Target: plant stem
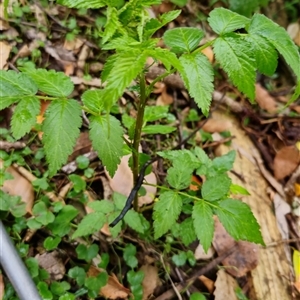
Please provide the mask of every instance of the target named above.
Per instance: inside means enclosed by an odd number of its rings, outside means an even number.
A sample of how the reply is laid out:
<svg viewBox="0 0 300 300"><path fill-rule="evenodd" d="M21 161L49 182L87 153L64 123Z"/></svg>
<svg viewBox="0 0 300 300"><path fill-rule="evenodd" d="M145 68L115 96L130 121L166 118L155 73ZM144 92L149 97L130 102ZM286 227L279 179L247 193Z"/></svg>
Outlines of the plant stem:
<svg viewBox="0 0 300 300"><path fill-rule="evenodd" d="M146 86L145 77L143 73L140 76L140 99L138 107L138 112L137 116L134 136L132 153L133 163L132 172L133 170L134 187L136 184L138 179L139 173L139 147L141 136L142 129L143 125L144 114L147 97L146 94ZM134 199L134 204L133 204L135 211L138 211L138 193L137 193Z"/></svg>

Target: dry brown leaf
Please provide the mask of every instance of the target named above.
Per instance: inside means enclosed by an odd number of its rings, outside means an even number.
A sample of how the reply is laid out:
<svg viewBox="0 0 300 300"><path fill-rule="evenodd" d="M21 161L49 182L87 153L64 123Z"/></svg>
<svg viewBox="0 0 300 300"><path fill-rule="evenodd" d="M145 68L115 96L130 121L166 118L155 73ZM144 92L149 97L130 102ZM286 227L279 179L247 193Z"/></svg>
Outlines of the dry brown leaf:
<svg viewBox="0 0 300 300"><path fill-rule="evenodd" d="M199 244L196 249L194 253L195 259L198 260L207 260L212 258L214 254L215 253L213 248L211 247L208 249L207 254L204 250L202 245L200 244Z"/></svg>
<svg viewBox="0 0 300 300"><path fill-rule="evenodd" d="M5 292L5 285L3 280L3 276L4 275L0 274L0 299L2 300L4 298Z"/></svg>
<svg viewBox="0 0 300 300"><path fill-rule="evenodd" d="M6 173L7 172L13 176L13 179L7 180L5 180L3 185L2 190L10 195L16 196L20 196L22 200L26 205L26 212L30 214L32 213L32 209L34 201L34 191L31 183L20 174L14 167L11 166L6 169ZM0 159L0 168L3 168L3 163Z"/></svg>
<svg viewBox="0 0 300 300"><path fill-rule="evenodd" d="M256 83L255 88L256 96L256 100L258 104L262 109L267 111L271 113L273 113L277 111L277 104L274 98L270 95L266 89L262 87L259 83Z"/></svg>
<svg viewBox="0 0 300 300"><path fill-rule="evenodd" d="M64 45L63 44L64 49L68 50L69 51L76 51L74 52L78 51L79 48L84 44L84 40L79 38L76 38L72 40L65 40Z"/></svg>
<svg viewBox="0 0 300 300"><path fill-rule="evenodd" d="M292 174L296 169L299 164L300 160L300 153L296 146L292 145L293 146L286 146L282 148L277 152L275 157L274 160L274 175L277 180L280 180Z"/></svg>
<svg viewBox="0 0 300 300"><path fill-rule="evenodd" d="M113 274L108 276L108 281L106 285L100 289L99 294L103 296L108 299L127 299L130 293L130 290L123 286L118 280L118 279L115 274ZM102 271L102 270L92 265L88 271L88 276L95 276L99 275Z"/></svg>
<svg viewBox="0 0 300 300"><path fill-rule="evenodd" d="M3 70L6 64L10 54L10 52L12 48L8 43L4 41L0 41L0 70Z"/></svg>
<svg viewBox="0 0 300 300"><path fill-rule="evenodd" d="M167 92L167 87L165 83L161 82L160 82L156 84L155 87L154 93L159 94L160 94L156 101L156 105L159 106L169 105L173 103L174 101L174 100L173 96L169 95Z"/></svg>
<svg viewBox="0 0 300 300"><path fill-rule="evenodd" d="M121 158L121 161L115 174L113 178L111 178L107 171L106 175L109 180L111 188L114 192L117 192L124 195L128 197L133 187L133 175L128 163L131 155L126 155ZM143 206L143 205L152 203L154 199L157 190L156 187L145 185L143 185L146 191L146 195L139 198L139 206ZM145 176L144 180L149 183L156 185L157 181L155 174L151 173Z"/></svg>
<svg viewBox="0 0 300 300"><path fill-rule="evenodd" d="M139 270L143 272L145 276L144 277L142 284L143 288L143 300L149 299L148 298L149 296L153 294L154 291L157 286L161 285L161 283L159 279L158 272L157 268L154 266L147 264L148 265L143 265Z"/></svg>
<svg viewBox="0 0 300 300"><path fill-rule="evenodd" d="M254 244L249 242L241 241L236 242L226 231L220 221L216 217L215 222L215 232L213 241L213 245L219 256L233 247L237 244L237 250L232 254L225 258L222 263L226 268L227 272L236 277L242 277L248 272L252 270L257 266L258 262L258 246Z"/></svg>
<svg viewBox="0 0 300 300"><path fill-rule="evenodd" d="M214 60L214 53L212 49L213 48L209 46L209 47L206 48L201 51L208 59L212 64Z"/></svg>
<svg viewBox="0 0 300 300"><path fill-rule="evenodd" d="M213 281L207 277L203 275L201 275L200 277L199 275L199 280L203 282L203 283L206 287L208 290L210 294L212 294L214 290L214 281Z"/></svg>
<svg viewBox="0 0 300 300"><path fill-rule="evenodd" d="M2 3L0 3L0 28L1 32L3 30L5 30L9 29L9 24L8 22L4 20L4 4Z"/></svg>
<svg viewBox="0 0 300 300"><path fill-rule="evenodd" d="M228 274L226 273L224 269L220 269L217 273L217 279L215 283L215 290L214 292L215 300L236 300L238 299L235 293L235 289L239 286L238 285L234 278L233 278Z"/></svg>
<svg viewBox="0 0 300 300"><path fill-rule="evenodd" d="M211 118L203 125L202 130L203 130L210 133L220 132L229 131L232 126L231 122L229 121L225 121L219 120L215 118Z"/></svg>
<svg viewBox="0 0 300 300"><path fill-rule="evenodd" d="M65 274L66 270L64 265L60 254L58 251L54 250L53 252L46 252L42 254L38 254L34 257L37 259L39 266L45 269L53 280L58 280L62 279Z"/></svg>
<svg viewBox="0 0 300 300"><path fill-rule="evenodd" d="M300 23L298 22L299 23L295 22L297 23L292 23L288 25L287 30L288 33L295 43L299 46L300 46Z"/></svg>

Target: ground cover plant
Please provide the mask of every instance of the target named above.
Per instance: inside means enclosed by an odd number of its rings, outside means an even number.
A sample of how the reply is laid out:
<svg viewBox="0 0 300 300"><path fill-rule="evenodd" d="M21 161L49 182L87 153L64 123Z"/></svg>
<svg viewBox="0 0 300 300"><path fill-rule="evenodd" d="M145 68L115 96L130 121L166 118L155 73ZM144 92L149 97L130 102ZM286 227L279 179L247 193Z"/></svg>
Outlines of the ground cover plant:
<svg viewBox="0 0 300 300"><path fill-rule="evenodd" d="M118 193L113 193L112 198L88 203L84 192L88 189L82 176L75 174L68 176L73 187L67 196L87 206L92 212L82 217L74 204L57 201L51 202L47 196L40 195L33 207L31 217L25 217L26 209L19 197L10 196L1 190L1 203L2 219L8 218L8 226L17 242L19 251L26 257L28 253L28 247L19 237L25 228L48 232L42 246L48 251L56 249L60 243L72 244L77 240L76 257L84 263L77 265L73 260L66 280L48 282L49 274L41 269L34 258L27 258L26 263L44 299L74 299L78 297L97 298L100 289L109 281L109 255L88 239L109 223L112 237L116 239L124 228L131 228L140 239L147 241L167 241L165 250L172 245L174 238L186 246L198 239L206 252L211 247L214 231L214 215L218 218L230 235L236 240L242 240L264 245L259 225L247 204L234 198L235 194L247 195L247 191L231 182L228 173L233 167L235 152L211 159L201 147L188 145L187 140L165 149L154 149L147 155L139 150L142 136L162 135L167 138L176 131L167 106L152 106L149 101L157 83L174 73L179 73L187 90L204 116L209 115L214 85L215 72L214 67L202 51L211 46L217 61L230 80L254 105L255 99L255 84L257 72L271 77L276 70L279 54L294 73L297 85L290 103L296 100L300 93L300 58L298 49L285 30L262 14L255 14L249 18L224 8L216 8L210 12L207 22L216 35L214 39L204 42L205 34L200 28L180 27L166 30L161 38L155 37L159 30L180 16L181 10L173 10L152 18L148 14L148 8L161 2L157 0L131 0L122 5L117 1L82 1L60 0L57 4L76 9L105 9L106 20L102 30L98 33L101 38L101 49L107 56L101 75L101 87L97 89L88 89L74 99L74 85L70 77L61 72L28 64L21 65L15 70L0 70L0 111L15 105L11 121L11 132L3 132L7 140L16 141L29 134L34 128L42 133L42 151L35 154L28 147L20 153L8 154L2 150L2 182L11 178L7 170L15 161L24 166L23 156L31 156L40 161L45 158L47 172L34 181L35 192L51 190L51 178L56 176L71 154L83 124L83 112L92 144L108 174L113 177L123 156L129 153L134 186L128 198ZM143 272L137 269L136 245L122 242L117 247L129 270L126 276L132 299L143 299ZM146 192L142 188L145 175L150 173L152 164L162 158L167 166L167 172L163 182L154 185L158 190L153 206L145 209L139 207L138 196ZM128 88L138 95L135 118L126 113L121 116L116 108L120 98ZM149 57L164 65L165 71L149 83L145 75L151 66L146 62ZM174 264L195 263L193 255L187 251L173 255ZM93 177L87 158L81 156L76 161L86 178ZM38 126L36 121L41 109L41 101L50 101L45 113L45 118ZM194 190L190 189L193 174L206 179ZM92 261L98 257L100 252L101 261L97 266L102 272L94 271ZM10 300L11 287L7 285L5 298ZM202 295L195 294L194 299L204 299ZM157 46L161 39L166 47ZM153 212L149 219L147 214L153 207Z"/></svg>

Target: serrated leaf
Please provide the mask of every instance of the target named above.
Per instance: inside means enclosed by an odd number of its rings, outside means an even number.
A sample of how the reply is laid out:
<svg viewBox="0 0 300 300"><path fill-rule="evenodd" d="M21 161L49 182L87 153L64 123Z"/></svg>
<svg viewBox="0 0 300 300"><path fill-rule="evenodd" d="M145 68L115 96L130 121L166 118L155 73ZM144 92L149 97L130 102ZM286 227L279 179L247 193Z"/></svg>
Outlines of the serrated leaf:
<svg viewBox="0 0 300 300"><path fill-rule="evenodd" d="M74 89L74 85L70 78L62 72L57 72L53 70L40 69L26 68L21 68L37 85L39 90L48 95L56 97L66 97L70 95Z"/></svg>
<svg viewBox="0 0 300 300"><path fill-rule="evenodd" d="M215 201L220 199L226 195L229 191L231 183L231 179L229 178L227 174L221 174L216 176L209 178L203 183L201 191L203 199L207 200L208 201Z"/></svg>
<svg viewBox="0 0 300 300"><path fill-rule="evenodd" d="M168 51L170 50L160 48L156 48L152 50L147 50L147 55L157 60L162 62L168 71L170 70L172 66L176 68L177 70L181 71L182 69L180 62L176 55L172 52Z"/></svg>
<svg viewBox="0 0 300 300"><path fill-rule="evenodd" d="M106 44L101 47L102 50L113 50L115 49L119 51L126 50L124 51L132 50L132 47L135 46L141 45L141 43L133 38L129 36L125 35L122 36L114 38ZM105 65L107 65L108 61L111 60L112 57L117 57L117 55L112 55L107 58ZM102 75L103 71L102 69L101 77L102 79ZM101 80L105 81L104 79Z"/></svg>
<svg viewBox="0 0 300 300"><path fill-rule="evenodd" d="M116 8L112 7L108 7L107 10L107 21L104 27L105 28L104 31L102 38L102 43L105 44L115 33L118 27L122 26L121 25L118 18L118 12Z"/></svg>
<svg viewBox="0 0 300 300"><path fill-rule="evenodd" d="M188 52L188 53L192 52L195 48L197 48L201 40L204 36L204 32L201 30L196 28L186 27L178 27L180 28L176 28L168 30L164 33L163 38L164 43L174 52L178 54Z"/></svg>
<svg viewBox="0 0 300 300"><path fill-rule="evenodd" d="M161 125L157 124L158 125L147 125L142 128L142 132L145 134L167 134L175 131L177 129L174 127L165 125Z"/></svg>
<svg viewBox="0 0 300 300"><path fill-rule="evenodd" d="M144 118L144 122L151 122L162 119L167 117L169 108L168 106L147 106L145 107ZM122 115L125 116L127 115Z"/></svg>
<svg viewBox="0 0 300 300"><path fill-rule="evenodd" d="M25 74L21 73L17 73L11 70L8 71L0 70L0 111L7 107L16 102L24 97L28 96L32 97L36 94L38 90L36 85L30 77Z"/></svg>
<svg viewBox="0 0 300 300"><path fill-rule="evenodd" d="M250 193L243 187L239 185L235 184L231 184L230 188L230 192L234 194L246 195L250 195Z"/></svg>
<svg viewBox="0 0 300 300"><path fill-rule="evenodd" d="M229 0L229 6L230 10L232 10L238 13L248 17L259 7L259 1L257 0L246 0L242 1L238 0Z"/></svg>
<svg viewBox="0 0 300 300"><path fill-rule="evenodd" d="M97 114L101 113L104 108L104 102L103 104L104 95L105 91L100 89L97 89L93 90L88 90L83 93L81 98L83 103L88 109Z"/></svg>
<svg viewBox="0 0 300 300"><path fill-rule="evenodd" d="M18 104L15 109L11 121L12 131L14 138L19 139L31 130L31 128L35 125L36 121L36 116L39 114L40 110L40 101L38 98L34 97L24 97Z"/></svg>
<svg viewBox="0 0 300 300"><path fill-rule="evenodd" d="M147 58L146 52L142 52L139 50L131 50L133 51L124 52L117 55L112 68L111 68L107 77L107 85L105 89L111 90L110 96L111 96L115 99L111 99L114 103L123 93L126 87L128 87L130 83L134 80L143 69Z"/></svg>
<svg viewBox="0 0 300 300"><path fill-rule="evenodd" d="M208 20L209 24L215 32L221 35L227 33L235 31L235 30L243 28L250 23L250 19L249 19L234 12L230 10L223 8L216 8L210 12Z"/></svg>
<svg viewBox="0 0 300 300"><path fill-rule="evenodd" d="M71 153L75 144L76 140L80 133L79 128L82 122L81 117L81 108L78 102L72 99L68 100L53 100L47 109L45 114L46 118L42 126L42 131L44 132L42 140L44 147L47 161L49 165L49 172L50 176L54 175L59 168L66 162L68 157Z"/></svg>
<svg viewBox="0 0 300 300"><path fill-rule="evenodd" d="M210 104L212 99L213 85L214 75L212 66L206 56L200 53L194 54L185 54L180 57L180 60L182 68L181 75L185 84L186 88L188 89L189 93L194 99L198 106L202 111L204 115L208 115Z"/></svg>
<svg viewBox="0 0 300 300"><path fill-rule="evenodd" d="M184 167L181 167L185 164L180 164L180 165L176 167L172 167L168 169L167 175L166 179L171 186L176 189L181 190L186 188L190 186L193 169Z"/></svg>
<svg viewBox="0 0 300 300"><path fill-rule="evenodd" d="M216 157L212 162L212 166L215 170L215 171L219 172L219 173L228 171L232 169L234 161L235 161L236 153L233 149L232 151L230 151L226 154L219 157Z"/></svg>
<svg viewBox="0 0 300 300"><path fill-rule="evenodd" d="M176 193L172 191L168 191L162 193L159 198L159 201L154 203L154 212L153 216L154 220L154 238L157 239L167 232L170 229L177 219L181 211L182 205L182 200L180 196Z"/></svg>
<svg viewBox="0 0 300 300"><path fill-rule="evenodd" d="M181 11L182 10L174 10L165 13L160 16L159 15L159 20L155 18L152 18L145 24L144 29L144 37L142 37L146 40L150 38L155 32L164 26L168 23L175 19L180 15Z"/></svg>
<svg viewBox="0 0 300 300"><path fill-rule="evenodd" d="M300 81L300 55L298 51L297 47L288 34L285 29L281 27L277 24L263 15L259 14L255 14L252 19L250 25L248 32L252 35L253 34L262 36L268 40L278 51L284 58L287 63L291 68L294 72Z"/></svg>
<svg viewBox="0 0 300 300"><path fill-rule="evenodd" d="M85 216L79 224L78 227L72 236L72 240L78 237L85 236L92 234L100 230L104 225L106 221L106 218L104 214L100 212L94 212Z"/></svg>
<svg viewBox="0 0 300 300"><path fill-rule="evenodd" d="M95 8L100 8L104 6L105 6L107 1L97 0L57 0L57 3L71 8Z"/></svg>
<svg viewBox="0 0 300 300"><path fill-rule="evenodd" d="M144 227L141 221L140 214L133 210L129 210L125 216L124 219L125 223L131 228L136 231L140 233L144 233Z"/></svg>
<svg viewBox="0 0 300 300"><path fill-rule="evenodd" d="M114 211L114 205L112 201L106 200L102 200L100 201L94 201L89 203L88 206L94 210L95 211L100 212L106 214L111 212Z"/></svg>
<svg viewBox="0 0 300 300"><path fill-rule="evenodd" d="M182 241L185 246L187 246L196 240L197 236L196 237L195 229L193 223L193 219L190 217L186 219L180 224L180 236Z"/></svg>
<svg viewBox="0 0 300 300"><path fill-rule="evenodd" d="M245 39L248 42L254 47L254 57L256 61L257 67L257 68L261 73L266 75L269 76L273 75L276 70L277 66L278 55L277 52L273 46L270 42L264 38L258 35L249 34Z"/></svg>
<svg viewBox="0 0 300 300"><path fill-rule="evenodd" d="M208 250L211 244L213 237L214 229L214 225L213 212L209 205L203 200L199 200L194 204L192 215L195 232L205 252Z"/></svg>
<svg viewBox="0 0 300 300"><path fill-rule="evenodd" d="M107 117L105 116L92 116L90 119L90 137L92 141L93 147L98 153L99 156L111 177L113 177L119 163L120 163L120 159L123 153L123 130L118 120L112 116Z"/></svg>
<svg viewBox="0 0 300 300"><path fill-rule="evenodd" d="M217 38L213 46L215 55L217 59L232 81L234 85L236 85L240 91L250 98L251 101L253 101L255 97L255 87L254 85L256 77L256 63L253 57L254 55L254 50L253 46L244 39L235 34L228 34L228 35Z"/></svg>
<svg viewBox="0 0 300 300"><path fill-rule="evenodd" d="M228 233L236 240L243 240L260 244L265 245L261 234L260 227L251 210L248 205L238 200L231 199L227 199L220 202L218 207L215 208L215 212L221 222Z"/></svg>

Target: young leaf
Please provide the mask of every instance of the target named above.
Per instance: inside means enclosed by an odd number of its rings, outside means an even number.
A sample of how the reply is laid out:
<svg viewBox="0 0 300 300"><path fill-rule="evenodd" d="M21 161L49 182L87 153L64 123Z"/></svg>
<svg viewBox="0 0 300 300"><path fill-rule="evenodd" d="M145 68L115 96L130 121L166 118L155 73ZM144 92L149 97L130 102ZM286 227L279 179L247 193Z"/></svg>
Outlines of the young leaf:
<svg viewBox="0 0 300 300"><path fill-rule="evenodd" d="M256 75L256 63L254 59L253 60L255 50L252 45L247 42L236 34L228 34L221 37L217 38L214 44L214 51L216 58L220 63L222 67L226 72L229 76L232 81L238 88L238 89L244 93L253 101L255 97L255 86L254 86Z"/></svg>
<svg viewBox="0 0 300 300"><path fill-rule="evenodd" d="M104 27L105 28L102 39L102 43L105 44L115 33L118 27L121 27L121 25L118 18L118 13L116 8L112 7L108 7L107 10L107 21Z"/></svg>
<svg viewBox="0 0 300 300"><path fill-rule="evenodd" d="M201 191L203 199L207 200L208 201L215 201L220 199L226 195L229 191L231 183L231 179L229 178L227 174L221 174L216 176L209 178L203 183Z"/></svg>
<svg viewBox="0 0 300 300"><path fill-rule="evenodd" d="M97 201L91 202L87 205L95 211L104 213L105 214L109 213L113 211L114 211L114 205L112 201L106 200L100 200L102 201Z"/></svg>
<svg viewBox="0 0 300 300"><path fill-rule="evenodd" d="M146 40L150 38L155 32L170 22L175 19L180 15L181 11L182 10L172 10L174 11L170 11L163 14L158 18L161 20L155 19L157 18L152 18L145 24L144 29L144 40Z"/></svg>
<svg viewBox="0 0 300 300"><path fill-rule="evenodd" d="M147 106L145 107L144 118L144 122L151 122L162 119L167 117L169 108L168 106Z"/></svg>
<svg viewBox="0 0 300 300"><path fill-rule="evenodd" d="M78 227L72 236L72 239L75 239L77 237L86 236L94 233L101 229L104 225L106 221L106 218L104 214L100 212L94 212L85 216L79 224Z"/></svg>
<svg viewBox="0 0 300 300"><path fill-rule="evenodd" d="M181 190L186 188L190 185L191 181L191 178L193 170L192 168L184 167L183 169L184 162L183 164L179 164L175 167L172 167L168 169L167 176L166 178L169 184L174 188L178 190Z"/></svg>
<svg viewBox="0 0 300 300"><path fill-rule="evenodd" d="M278 51L284 58L287 63L295 73L299 82L300 78L300 55L298 51L297 47L291 39L287 32L281 27L277 24L263 15L259 14L255 14L252 19L250 25L248 32L252 35L259 35L267 39Z"/></svg>
<svg viewBox="0 0 300 300"><path fill-rule="evenodd" d="M25 73L35 82L39 90L51 96L58 97L65 97L69 96L72 92L74 88L74 84L73 83L68 76L67 76L62 72L57 72L53 70L37 69L29 68L23 69L24 74Z"/></svg>
<svg viewBox="0 0 300 300"><path fill-rule="evenodd" d="M244 240L260 244L265 245L260 231L260 227L251 210L248 205L238 200L231 199L227 199L220 202L218 207L215 208L215 212L216 214L228 233L236 240Z"/></svg>
<svg viewBox="0 0 300 300"><path fill-rule="evenodd" d="M186 219L180 224L180 237L184 245L187 246L189 245L196 240L197 237L195 232L195 228L193 224L193 219L190 217Z"/></svg>
<svg viewBox="0 0 300 300"><path fill-rule="evenodd" d="M46 118L43 124L42 129L44 133L42 141L44 145L47 162L49 163L49 174L54 175L56 172L67 159L71 153L76 141L76 139L80 133L79 128L81 125L81 108L78 102L72 99L70 100L53 100L50 104L46 111Z"/></svg>
<svg viewBox="0 0 300 300"><path fill-rule="evenodd" d="M182 68L180 62L175 54L166 49L159 48L157 47L158 48L146 50L148 51L147 52L148 56L152 57L157 60L162 62L168 71L170 70L172 66L176 68L177 70L182 71Z"/></svg>
<svg viewBox="0 0 300 300"><path fill-rule="evenodd" d="M154 203L154 216L153 214L154 222L154 238L157 239L167 232L170 229L177 219L181 211L182 205L182 200L180 196L176 193L172 191L168 191L162 193L159 198L159 201Z"/></svg>
<svg viewBox="0 0 300 300"><path fill-rule="evenodd" d="M261 36L257 35L250 34L244 39L254 47L254 56L256 61L257 67L257 68L261 73L266 75L269 76L273 75L277 67L277 62L278 56L277 52L271 43L267 40Z"/></svg>
<svg viewBox="0 0 300 300"><path fill-rule="evenodd" d="M111 96L115 98L110 100L115 102L118 97L122 95L125 89L137 76L143 69L147 58L146 52L142 52L139 50L131 50L133 51L124 52L117 55L112 67L107 77L107 84L106 89L111 90Z"/></svg>
<svg viewBox="0 0 300 300"><path fill-rule="evenodd" d="M196 234L206 253L211 244L213 238L214 228L214 222L212 209L210 207L204 200L199 200L194 204L192 215L194 227Z"/></svg>
<svg viewBox="0 0 300 300"><path fill-rule="evenodd" d="M57 3L71 8L87 8L87 9L91 8L95 9L96 8L100 8L104 6L105 6L107 1L103 0L57 0Z"/></svg>
<svg viewBox="0 0 300 300"><path fill-rule="evenodd" d="M146 134L167 134L172 132L176 130L176 128L171 126L164 125L160 125L159 124L155 125L147 125L143 127L142 132Z"/></svg>
<svg viewBox="0 0 300 300"><path fill-rule="evenodd" d="M234 12L230 10L223 8L217 8L213 10L212 10L210 14L209 15L208 21L210 25L215 32L220 35L227 33L232 32L238 29L243 28L250 23L250 19L249 19Z"/></svg>
<svg viewBox="0 0 300 300"><path fill-rule="evenodd" d="M25 74L21 73L17 73L11 70L8 71L0 70L0 111L17 101L26 96L30 96L31 97L35 95L38 89L35 83Z"/></svg>
<svg viewBox="0 0 300 300"><path fill-rule="evenodd" d="M229 0L229 6L230 10L232 10L238 13L248 17L249 16L261 5L263 4L261 0L246 0L242 1L238 0Z"/></svg>
<svg viewBox="0 0 300 300"><path fill-rule="evenodd" d="M198 106L202 111L204 115L208 115L210 105L212 97L214 75L212 66L208 60L206 56L200 53L194 54L185 54L180 57L180 61L182 66L182 70L181 75L186 86L190 94L194 99Z"/></svg>
<svg viewBox="0 0 300 300"><path fill-rule="evenodd" d="M186 27L178 27L180 28L176 28L168 30L167 30L163 36L164 43L174 52L177 54L185 53L185 52L189 53L193 51L199 44L201 39L203 38L204 34L202 30L196 28Z"/></svg>
<svg viewBox="0 0 300 300"><path fill-rule="evenodd" d="M40 109L40 101L38 98L34 97L24 97L18 104L16 108L12 117L11 125L12 127L12 131L14 138L19 139L31 130L31 128L35 125L36 121L36 117L39 113Z"/></svg>
<svg viewBox="0 0 300 300"><path fill-rule="evenodd" d="M97 151L100 158L111 176L112 178L120 162L120 158L123 153L123 140L122 138L123 134L123 130L118 120L112 116L107 117L105 116L91 116L90 121L90 136L94 149Z"/></svg>
<svg viewBox="0 0 300 300"><path fill-rule="evenodd" d="M233 164L235 160L236 154L236 152L232 150L226 154L219 157L216 157L212 162L212 167L219 173L228 171L232 169L233 168Z"/></svg>
<svg viewBox="0 0 300 300"><path fill-rule="evenodd" d="M81 98L83 103L88 109L97 114L101 113L103 109L103 102L104 94L104 90L98 89L94 89L96 90L88 90L83 93Z"/></svg>

